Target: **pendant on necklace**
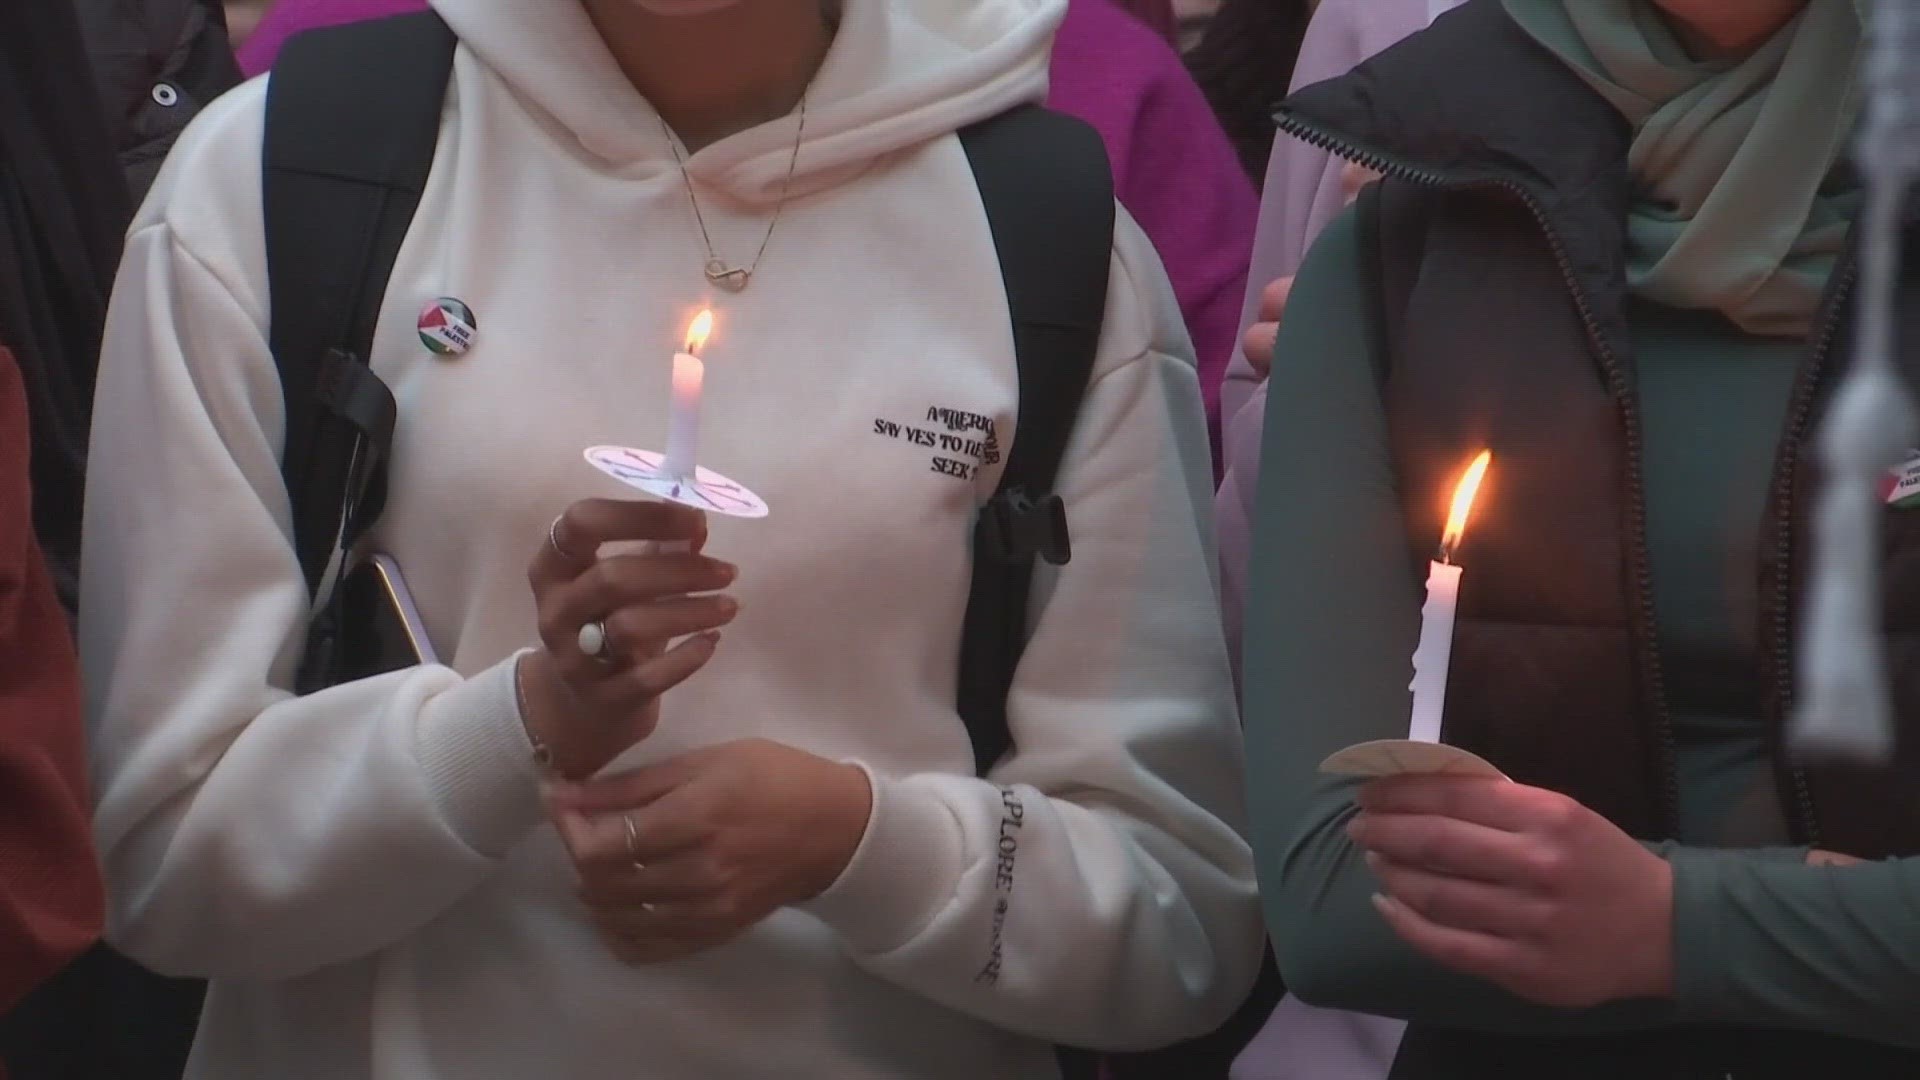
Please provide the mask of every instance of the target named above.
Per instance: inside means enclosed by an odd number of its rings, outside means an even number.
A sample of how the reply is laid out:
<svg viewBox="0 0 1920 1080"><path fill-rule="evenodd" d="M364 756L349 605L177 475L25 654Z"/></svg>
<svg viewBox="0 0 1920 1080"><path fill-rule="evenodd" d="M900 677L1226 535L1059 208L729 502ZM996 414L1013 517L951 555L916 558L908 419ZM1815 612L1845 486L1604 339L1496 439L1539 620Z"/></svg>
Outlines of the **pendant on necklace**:
<svg viewBox="0 0 1920 1080"><path fill-rule="evenodd" d="M716 258L708 261L705 268L705 277L714 285L730 293L740 293L747 287L750 277L750 270L729 267L721 260Z"/></svg>

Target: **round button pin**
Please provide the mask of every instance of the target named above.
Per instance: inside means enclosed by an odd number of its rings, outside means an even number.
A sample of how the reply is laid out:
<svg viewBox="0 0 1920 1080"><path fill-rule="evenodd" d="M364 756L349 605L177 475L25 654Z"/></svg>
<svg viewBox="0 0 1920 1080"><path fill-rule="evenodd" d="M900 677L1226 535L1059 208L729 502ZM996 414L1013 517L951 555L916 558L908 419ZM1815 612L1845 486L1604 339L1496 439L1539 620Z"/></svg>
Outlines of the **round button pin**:
<svg viewBox="0 0 1920 1080"><path fill-rule="evenodd" d="M463 302L455 298L442 297L425 304L418 321L418 331L420 339L427 349L439 356L453 357L462 355L473 346L477 333L477 321L471 309Z"/></svg>

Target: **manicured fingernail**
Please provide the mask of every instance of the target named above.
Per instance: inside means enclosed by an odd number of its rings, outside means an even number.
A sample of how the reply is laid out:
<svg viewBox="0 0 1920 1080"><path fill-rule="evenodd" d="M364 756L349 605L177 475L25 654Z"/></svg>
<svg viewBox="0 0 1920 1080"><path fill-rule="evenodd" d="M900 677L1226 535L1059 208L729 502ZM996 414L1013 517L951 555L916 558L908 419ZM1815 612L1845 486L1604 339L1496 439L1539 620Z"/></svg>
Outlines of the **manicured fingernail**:
<svg viewBox="0 0 1920 1080"><path fill-rule="evenodd" d="M722 637L721 631L713 630L700 635L711 645L717 647Z"/></svg>
<svg viewBox="0 0 1920 1080"><path fill-rule="evenodd" d="M721 596L717 602L721 613L725 617L730 618L737 614L739 607L738 600L730 596Z"/></svg>
<svg viewBox="0 0 1920 1080"><path fill-rule="evenodd" d="M1381 893L1373 893L1370 898L1373 907L1384 916L1397 913L1399 909L1398 902Z"/></svg>

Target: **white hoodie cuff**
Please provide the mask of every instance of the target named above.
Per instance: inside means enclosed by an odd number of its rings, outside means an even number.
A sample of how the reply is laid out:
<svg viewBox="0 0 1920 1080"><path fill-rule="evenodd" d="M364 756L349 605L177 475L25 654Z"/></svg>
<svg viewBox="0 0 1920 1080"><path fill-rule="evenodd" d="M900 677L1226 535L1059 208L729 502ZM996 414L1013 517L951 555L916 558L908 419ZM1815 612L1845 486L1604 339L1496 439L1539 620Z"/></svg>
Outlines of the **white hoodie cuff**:
<svg viewBox="0 0 1920 1080"><path fill-rule="evenodd" d="M433 798L449 828L472 850L487 858L501 858L545 819L532 746L520 714L516 677L519 653L430 699L420 711L416 729L416 754Z"/></svg>
<svg viewBox="0 0 1920 1080"><path fill-rule="evenodd" d="M883 953L903 945L924 928L954 896L965 862L961 825L937 791L928 785L885 778L855 761L867 774L872 794L870 818L856 851L836 881L818 896L798 906L838 932L850 948L863 953Z"/></svg>

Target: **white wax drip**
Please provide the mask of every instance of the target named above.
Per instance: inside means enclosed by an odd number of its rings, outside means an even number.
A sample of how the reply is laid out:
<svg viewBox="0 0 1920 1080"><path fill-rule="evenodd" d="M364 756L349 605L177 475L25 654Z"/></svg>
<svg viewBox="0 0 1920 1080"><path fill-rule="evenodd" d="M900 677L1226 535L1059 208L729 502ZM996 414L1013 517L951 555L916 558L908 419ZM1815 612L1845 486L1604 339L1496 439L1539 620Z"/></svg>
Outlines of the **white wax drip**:
<svg viewBox="0 0 1920 1080"><path fill-rule="evenodd" d="M1413 657L1412 702L1408 740L1426 743L1440 742L1462 570L1460 566L1432 561L1428 575L1426 598L1422 608L1420 637Z"/></svg>

